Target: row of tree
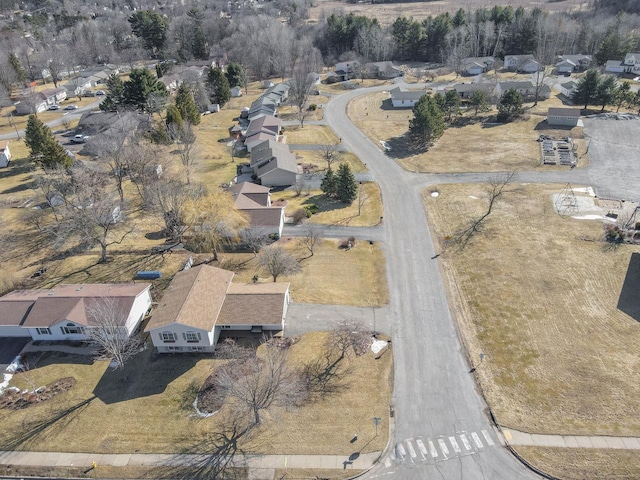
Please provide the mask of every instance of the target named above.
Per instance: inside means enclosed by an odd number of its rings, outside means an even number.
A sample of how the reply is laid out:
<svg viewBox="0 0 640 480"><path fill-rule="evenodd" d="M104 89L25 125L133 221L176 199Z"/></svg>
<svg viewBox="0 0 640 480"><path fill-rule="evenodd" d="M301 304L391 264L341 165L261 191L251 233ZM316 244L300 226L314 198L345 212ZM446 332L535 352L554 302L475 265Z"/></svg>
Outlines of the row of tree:
<svg viewBox="0 0 640 480"><path fill-rule="evenodd" d="M640 108L640 92L633 92L628 82L618 82L615 76L609 75L601 75L599 71L595 69L590 69L586 73L580 80L573 94L573 101L580 104L584 104L585 110L590 105L600 105L602 110L608 105L612 105L616 107L616 113L624 105L630 108Z"/></svg>

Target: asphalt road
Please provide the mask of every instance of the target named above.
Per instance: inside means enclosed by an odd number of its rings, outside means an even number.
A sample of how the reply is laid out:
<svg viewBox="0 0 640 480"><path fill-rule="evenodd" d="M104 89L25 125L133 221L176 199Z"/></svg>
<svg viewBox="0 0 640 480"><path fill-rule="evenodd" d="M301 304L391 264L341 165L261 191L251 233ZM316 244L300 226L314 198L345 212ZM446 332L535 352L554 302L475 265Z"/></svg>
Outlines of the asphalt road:
<svg viewBox="0 0 640 480"><path fill-rule="evenodd" d="M454 326L437 260L431 258L436 254L428 228L420 194L421 187L440 178L410 174L389 159L381 150L351 123L346 114L346 105L355 97L375 89L356 90L333 98L325 107L325 118L345 145L361 159L366 159L369 170L377 180L383 193L388 282L390 290L389 310L394 348L395 379L392 403L395 417L394 447L390 457L386 458L368 474L368 478L428 479L433 478L474 480L478 479L509 480L524 478L538 478L501 447L485 413L486 405L477 390ZM432 444L436 450L437 458L430 454ZM453 176L447 179L454 182L459 176ZM472 448L466 448L462 436ZM471 443L477 438L482 445Z"/></svg>

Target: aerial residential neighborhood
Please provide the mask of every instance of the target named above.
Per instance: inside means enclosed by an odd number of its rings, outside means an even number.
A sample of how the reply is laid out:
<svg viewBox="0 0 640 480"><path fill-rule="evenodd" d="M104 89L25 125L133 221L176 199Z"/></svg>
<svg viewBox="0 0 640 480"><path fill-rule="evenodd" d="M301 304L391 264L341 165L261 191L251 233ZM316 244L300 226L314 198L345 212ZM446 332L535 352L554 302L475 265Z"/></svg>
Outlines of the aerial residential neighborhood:
<svg viewBox="0 0 640 480"><path fill-rule="evenodd" d="M46 3L5 1L0 7L0 372L0 478L315 479L640 479L640 294L640 5L631 0L344 2L265 2L259 1Z"/></svg>

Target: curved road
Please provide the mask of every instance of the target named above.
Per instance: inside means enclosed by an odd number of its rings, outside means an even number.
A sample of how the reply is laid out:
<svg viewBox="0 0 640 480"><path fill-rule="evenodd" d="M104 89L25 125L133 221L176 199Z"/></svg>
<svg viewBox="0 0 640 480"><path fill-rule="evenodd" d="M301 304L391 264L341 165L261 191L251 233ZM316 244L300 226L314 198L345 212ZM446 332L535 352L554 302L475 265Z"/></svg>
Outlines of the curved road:
<svg viewBox="0 0 640 480"><path fill-rule="evenodd" d="M346 146L367 164L383 192L388 283L390 290L390 311L394 347L395 381L392 405L395 410L394 450L367 474L368 478L498 480L530 479L538 478L501 447L485 413L486 406L475 385L453 322L437 261L430 258L435 254L419 191L431 182L482 181L488 175L419 175L404 171L394 160L383 154L379 148L351 123L346 114L346 106L354 97L389 87L375 87L349 92L332 98L325 108L325 118Z"/></svg>

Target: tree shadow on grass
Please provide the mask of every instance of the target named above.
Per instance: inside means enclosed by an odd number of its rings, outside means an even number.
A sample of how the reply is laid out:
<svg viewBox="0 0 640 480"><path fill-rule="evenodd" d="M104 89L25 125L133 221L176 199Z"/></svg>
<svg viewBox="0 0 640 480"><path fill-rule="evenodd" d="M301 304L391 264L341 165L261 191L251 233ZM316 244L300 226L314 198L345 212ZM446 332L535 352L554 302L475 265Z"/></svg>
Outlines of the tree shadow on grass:
<svg viewBox="0 0 640 480"><path fill-rule="evenodd" d="M33 166L28 158L20 158L22 159L11 160L8 166L0 171L0 179L3 179L31 172L33 171Z"/></svg>
<svg viewBox="0 0 640 480"><path fill-rule="evenodd" d="M36 183L35 181L28 181L4 190L0 193L3 194L10 194L22 192L27 190L31 190L35 189Z"/></svg>
<svg viewBox="0 0 640 480"><path fill-rule="evenodd" d="M632 253L627 270L624 282L618 300L617 308L631 317L638 322L640 322L640 297L638 293L640 290L640 253Z"/></svg>
<svg viewBox="0 0 640 480"><path fill-rule="evenodd" d="M53 434L55 429L62 429L69 425L96 397L90 397L76 404L61 410L54 411L44 417L40 416L28 417L28 420L23 424L21 429L9 432L5 429L4 434L10 434L0 441L0 450L9 451L20 449L27 447L39 438L42 434Z"/></svg>
<svg viewBox="0 0 640 480"><path fill-rule="evenodd" d="M194 367L207 354L157 354L150 348L130 358L124 369L117 370L107 369L94 389L93 394L106 404L112 404L163 393L171 382L184 375Z"/></svg>
<svg viewBox="0 0 640 480"><path fill-rule="evenodd" d="M341 209L347 207L348 205L337 200L331 199L324 195L315 195L310 197L309 197L302 202L301 206L311 205L315 205L318 207L319 213L332 211Z"/></svg>

